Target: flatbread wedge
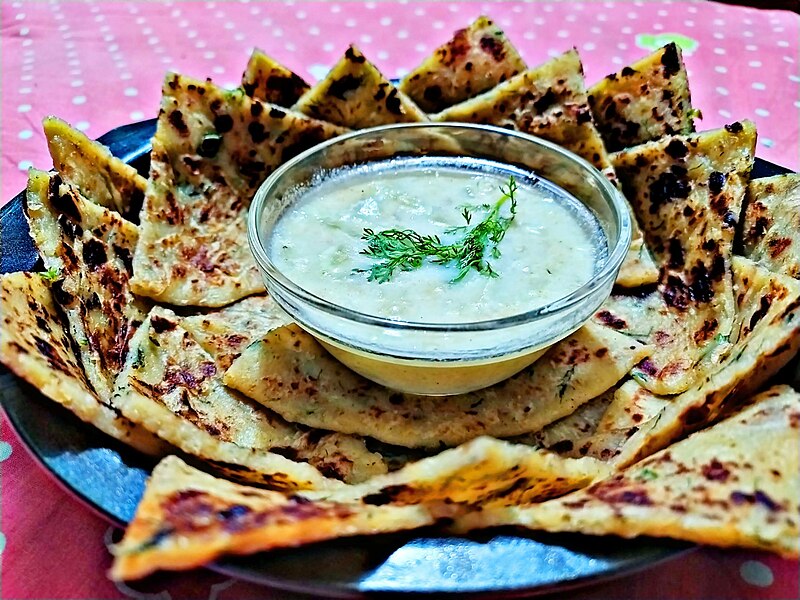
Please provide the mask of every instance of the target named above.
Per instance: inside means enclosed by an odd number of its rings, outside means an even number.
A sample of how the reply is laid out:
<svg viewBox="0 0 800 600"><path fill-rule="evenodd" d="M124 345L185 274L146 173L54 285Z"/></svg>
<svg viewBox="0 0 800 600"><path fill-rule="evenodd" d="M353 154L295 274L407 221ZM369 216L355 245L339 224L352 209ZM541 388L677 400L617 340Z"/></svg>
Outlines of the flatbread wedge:
<svg viewBox="0 0 800 600"><path fill-rule="evenodd" d="M743 231L744 255L774 271L800 279L800 174L789 174L753 180L748 185Z"/></svg>
<svg viewBox="0 0 800 600"><path fill-rule="evenodd" d="M176 315L167 309L155 307L131 342L131 353L120 378L114 401L125 416L186 452L201 458L237 479L287 490L335 485L339 482L324 478L321 473L353 482L387 471L380 456L367 450L362 440L335 433L303 431L249 400L229 391L223 386L213 360L181 325Z"/></svg>
<svg viewBox="0 0 800 600"><path fill-rule="evenodd" d="M395 87L363 54L355 45L351 45L325 78L316 84L303 95L292 108L310 117L327 121L345 127L357 129L396 123L428 121L427 116L413 101Z"/></svg>
<svg viewBox="0 0 800 600"><path fill-rule="evenodd" d="M0 297L2 308L2 320L0 324L0 361L18 376L26 381L46 396L73 412L80 419L96 427L101 431L145 453L158 456L166 453L169 447L159 439L122 416L117 407L99 396L84 372L79 350L63 321L52 295L47 274L17 272L0 276Z"/></svg>
<svg viewBox="0 0 800 600"><path fill-rule="evenodd" d="M720 366L689 390L677 396L647 424L643 424L625 445L614 459L615 464L626 465L665 447L677 439L712 422L725 407L725 403L754 394L797 354L800 343L800 282L785 276L773 273L738 255L733 261L734 287L736 302L736 316L730 336L731 349Z"/></svg>
<svg viewBox="0 0 800 600"><path fill-rule="evenodd" d="M506 127L541 137L563 146L582 157L601 170L608 170L611 166L608 153L594 124L588 101L580 58L576 50L572 49L537 67L524 71L480 95L450 107L430 117L435 121L453 121L488 124Z"/></svg>
<svg viewBox="0 0 800 600"><path fill-rule="evenodd" d="M594 124L585 85L582 65L577 51L573 49L535 68L526 71L482 94L431 116L433 121L457 121L488 124L506 127L541 137L564 147L585 159L615 181L614 171L603 141ZM635 216L631 209L633 227L631 247L622 267L617 283L624 287L636 287L653 283L658 279L658 270L649 253Z"/></svg>
<svg viewBox="0 0 800 600"><path fill-rule="evenodd" d="M255 48L252 52L245 71L242 76L242 87L246 95L259 100L284 107L290 107L310 88L309 84L298 75L267 55L261 49Z"/></svg>
<svg viewBox="0 0 800 600"><path fill-rule="evenodd" d="M109 400L115 381L125 359L130 338L147 313L148 304L133 295L130 289L131 259L138 235L137 227L113 211L87 200L73 186L63 183L59 175L30 170L24 208L32 237L46 268L54 280L52 286L55 301L66 314L71 336L78 345L80 358L91 386L102 400Z"/></svg>
<svg viewBox="0 0 800 600"><path fill-rule="evenodd" d="M192 336L206 352L213 356L220 373L225 372L248 345L261 339L274 329L289 323L291 319L275 302L271 297L264 295L248 297L217 311L181 318L180 323Z"/></svg>
<svg viewBox="0 0 800 600"><path fill-rule="evenodd" d="M90 139L83 133L62 120L51 116L43 119L43 127L54 168L65 182L75 187L86 198L111 210L115 210L127 219L136 217L143 203L146 181L134 168L111 154L107 147Z"/></svg>
<svg viewBox="0 0 800 600"><path fill-rule="evenodd" d="M248 206L258 186L275 167L302 151L343 131L337 127L246 96L242 90L224 91L208 81L198 81L176 74L168 74L163 87L162 106L151 153L151 171L141 217L140 237L134 256L134 277L131 284L136 293L163 302L179 305L216 307L228 304L240 298L263 291L263 282L246 241L246 223Z"/></svg>
<svg viewBox="0 0 800 600"><path fill-rule="evenodd" d="M537 431L514 438L513 441L550 450L564 456L577 457L572 451L575 442L594 434L600 421L612 402L618 388L614 387L583 404L572 413L552 423Z"/></svg>
<svg viewBox="0 0 800 600"><path fill-rule="evenodd" d="M336 490L313 492L310 497L357 500L369 505L405 505L423 503L438 516L449 517L474 509L544 501L588 485L593 481L606 477L613 471L609 466L592 458L573 459L563 458L554 453L485 436L481 436L459 446L409 464L395 472L375 477L357 486L350 486Z"/></svg>
<svg viewBox="0 0 800 600"><path fill-rule="evenodd" d="M113 580L137 579L156 571L189 569L204 565L225 554L248 554L280 547L296 546L339 537L413 529L434 523L435 519L423 505L380 506L318 500L245 486L214 477L189 466L174 455L166 458L154 469L136 513L121 542L113 548L114 562L110 575Z"/></svg>
<svg viewBox="0 0 800 600"><path fill-rule="evenodd" d="M460 529L512 524L534 529L560 532L573 531L596 535L616 535L628 538L644 535L675 538L708 545L745 547L772 551L787 557L797 557L800 553L800 465L797 449L800 445L800 395L787 386L777 386L756 397L748 408L711 428L697 433L605 480L563 497L533 506L490 509L468 515L458 524Z"/></svg>
<svg viewBox="0 0 800 600"><path fill-rule="evenodd" d="M686 136L672 136L615 154L613 161L624 190L642 224L648 245L661 265L661 278L658 290L649 296L621 296L612 298L597 316L602 322L656 346L648 364L639 371L637 378L645 387L658 394L677 394L687 389L715 367L730 349L729 338L733 324L735 306L730 268L735 231L754 157L756 131L751 121L729 125L722 129Z"/></svg>
<svg viewBox="0 0 800 600"><path fill-rule="evenodd" d="M680 47L673 41L648 56L614 74L609 75L589 89L589 100L597 127L609 151L616 151L674 134L688 134L694 131L693 114L687 74Z"/></svg>
<svg viewBox="0 0 800 600"><path fill-rule="evenodd" d="M743 257L735 256L732 264L736 305L736 315L729 342L732 346L720 364L691 388L676 396L660 396L633 384L624 384L617 393L627 395L616 399L620 407L627 407L628 413L613 411L604 417L597 433L575 444L565 456L592 456L608 460L619 466L629 465L667 446L676 440L711 423L737 401L755 393L795 356L800 346L800 282L784 275L773 273Z"/></svg>
<svg viewBox="0 0 800 600"><path fill-rule="evenodd" d="M224 375L225 383L293 422L372 437L387 443L407 447L438 448L460 444L481 435L508 437L538 430L550 423L573 412L577 407L611 387L648 354L648 348L608 328L590 324L556 345L530 367L502 383L480 391L448 397L430 397L398 393L371 382L347 369L334 359L308 334L295 325L275 329L263 341L249 346Z"/></svg>
<svg viewBox="0 0 800 600"><path fill-rule="evenodd" d="M480 16L467 28L456 31L452 39L438 48L420 65L402 79L399 90L410 96L425 112L434 113L481 93L509 79L527 67L517 51L496 24L485 16Z"/></svg>
<svg viewBox="0 0 800 600"><path fill-rule="evenodd" d="M614 463L628 440L641 429L646 430L657 423L656 418L672 402L672 398L655 395L634 380L630 379L616 389L587 403L571 415L537 432L519 440L526 443L537 445L555 452L562 456L577 458L587 456Z"/></svg>
<svg viewBox="0 0 800 600"><path fill-rule="evenodd" d="M554 454L488 438L480 438L359 485L330 490L299 492L289 495L246 487L222 480L190 468L175 457L168 457L155 469L136 514L121 543L114 550L115 560L111 576L116 579L139 578L157 569L183 569L202 565L224 553L243 554L351 535L380 533L420 527L482 506L493 507L548 499L587 485L612 473L608 466L593 459L563 459Z"/></svg>

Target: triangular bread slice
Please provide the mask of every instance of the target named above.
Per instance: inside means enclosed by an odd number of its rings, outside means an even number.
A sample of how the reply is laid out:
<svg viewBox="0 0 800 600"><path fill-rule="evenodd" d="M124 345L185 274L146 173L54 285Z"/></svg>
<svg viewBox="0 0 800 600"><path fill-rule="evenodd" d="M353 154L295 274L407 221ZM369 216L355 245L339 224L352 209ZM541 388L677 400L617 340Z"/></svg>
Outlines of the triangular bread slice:
<svg viewBox="0 0 800 600"><path fill-rule="evenodd" d="M113 580L138 579L158 570L184 570L202 566L225 554L249 554L276 548L297 546L339 537L384 533L432 525L436 520L423 505L379 506L310 499L297 495L285 495L279 492L249 487L211 476L188 465L175 456L168 456L154 469L136 513L121 542L113 548L114 562L110 575Z"/></svg>
<svg viewBox="0 0 800 600"><path fill-rule="evenodd" d="M589 89L589 99L597 127L609 151L616 151L670 135L688 134L694 131L693 116L687 73L679 46L671 42L648 56L614 74L609 75Z"/></svg>
<svg viewBox="0 0 800 600"><path fill-rule="evenodd" d="M595 459L565 459L549 453L488 438L477 439L356 486L346 486L336 490L297 492L289 496L255 489L220 480L186 466L175 457L168 457L155 469L136 514L121 543L114 548L115 561L111 577L119 579L137 578L159 569L184 569L200 566L224 554L245 554L269 549L295 546L348 535L373 534L420 527L479 507L506 506L521 502L542 501L588 485L610 474L610 468Z"/></svg>
<svg viewBox="0 0 800 600"><path fill-rule="evenodd" d="M168 74L163 87L162 107L152 144L151 173L141 217L140 237L134 256L133 290L138 294L175 305L222 306L243 297L263 291L263 281L245 239L248 205L258 186L271 171L296 154L345 130L246 96L242 90L224 91L208 81L198 81L176 74Z"/></svg>
<svg viewBox="0 0 800 600"><path fill-rule="evenodd" d="M298 75L266 54L256 47L252 52L245 71L242 76L242 87L246 95L256 99L283 107L290 107L310 88L309 84Z"/></svg>
<svg viewBox="0 0 800 600"><path fill-rule="evenodd" d="M716 130L685 136L673 136L636 147L613 155L614 166L624 191L642 224L648 245L661 265L661 281L657 291L647 296L619 296L611 298L597 316L603 322L656 346L650 361L634 374L643 386L658 394L675 394L684 391L711 372L729 350L735 310L730 267L735 233L754 156L756 134L754 125L747 121Z"/></svg>
<svg viewBox="0 0 800 600"><path fill-rule="evenodd" d="M146 184L146 179L139 174L136 169L113 156L107 147L90 139L83 133L62 120L51 116L43 119L43 128L54 167L63 180L77 188L84 197L102 206L116 211L126 218L132 218L137 216L143 201Z"/></svg>
<svg viewBox="0 0 800 600"><path fill-rule="evenodd" d="M734 295L736 299L735 317L730 340L731 347L720 363L710 369L708 374L691 388L676 396L664 396L655 394L634 381L627 382L618 389L606 411L595 419L593 428L587 428L587 435L568 436L561 430L552 432L545 446L570 457L591 456L610 461L619 466L626 466L666 447L677 439L712 422L738 400L758 390L785 366L800 348L800 282L784 275L774 273L743 257L734 256L732 263Z"/></svg>
<svg viewBox="0 0 800 600"><path fill-rule="evenodd" d="M79 349L62 320L59 309L53 299L49 274L18 272L0 275L0 300L2 304L2 320L0 324L0 361L15 374L29 383L46 396L73 412L77 417L113 437L147 454L162 455L168 451L168 445L124 417L115 405L99 396L84 372Z"/></svg>
<svg viewBox="0 0 800 600"><path fill-rule="evenodd" d="M541 137L560 145L580 156L602 171L611 167L608 153L594 124L585 87L582 65L577 50L571 49L539 66L523 72L480 95L450 107L432 116L433 121L454 121L489 124L506 127Z"/></svg>
<svg viewBox="0 0 800 600"><path fill-rule="evenodd" d="M743 235L744 255L776 272L800 279L800 174L794 173L753 180L748 185L743 227Z"/></svg>
<svg viewBox="0 0 800 600"><path fill-rule="evenodd" d="M419 66L406 75L400 83L400 90L409 96L426 112L435 113L490 89L525 70L526 66L520 55L498 26L486 16L480 16L466 28L456 31L452 39L438 48Z"/></svg>
<svg viewBox="0 0 800 600"><path fill-rule="evenodd" d="M260 295L243 299L220 310L181 318L180 325L189 332L205 351L212 355L221 373L227 370L233 362L251 343L261 340L272 330L291 322L291 318L277 304L270 296Z"/></svg>
<svg viewBox="0 0 800 600"><path fill-rule="evenodd" d="M30 170L24 208L31 234L45 267L52 273L54 298L66 314L71 335L78 345L80 357L90 383L101 399L108 400L127 353L129 340L147 313L148 304L132 294L129 284L131 276L131 258L138 236L137 227L120 216L116 211L105 208L86 199L73 187L61 181L59 175Z"/></svg>
<svg viewBox="0 0 800 600"><path fill-rule="evenodd" d="M695 434L605 480L563 497L532 506L491 508L464 516L458 524L460 531L494 525L516 525L537 530L618 536L631 538L644 535L679 539L708 545L745 547L776 552L787 557L797 557L800 553L800 440L800 394L787 386L777 386L752 399L753 404L738 414L708 429Z"/></svg>
<svg viewBox="0 0 800 600"><path fill-rule="evenodd" d="M582 65L577 51L573 49L537 67L524 72L476 97L451 107L431 117L435 121L458 121L488 124L506 127L541 137L564 147L585 159L615 181L614 174L610 159L599 133L594 125L585 85ZM634 214L631 209L633 230L630 250L622 266L617 283L624 287L636 287L653 283L658 279L658 270L649 253Z"/></svg>
<svg viewBox="0 0 800 600"><path fill-rule="evenodd" d="M213 359L180 324L180 319L169 309L155 307L132 340L129 358L120 377L114 401L124 415L186 452L198 456L237 479L289 490L330 485L339 483L323 477L320 473L350 482L362 481L387 469L380 455L370 452L360 438L324 431L308 431L285 421L261 406L225 388Z"/></svg>
<svg viewBox="0 0 800 600"><path fill-rule="evenodd" d="M339 61L324 78L305 93L292 108L315 119L321 119L344 127L359 129L395 123L428 121L427 116L413 101L395 87L361 52L355 45L351 45Z"/></svg>
<svg viewBox="0 0 800 600"><path fill-rule="evenodd" d="M225 383L294 422L368 436L387 443L407 447L434 448L457 445L481 435L508 437L538 430L550 423L573 412L577 407L611 387L648 354L649 348L611 329L591 323L554 346L530 367L500 384L471 393L444 397L434 397L402 394L373 383L347 369L330 356L312 337L294 325L276 329L263 340L248 347L224 375Z"/></svg>

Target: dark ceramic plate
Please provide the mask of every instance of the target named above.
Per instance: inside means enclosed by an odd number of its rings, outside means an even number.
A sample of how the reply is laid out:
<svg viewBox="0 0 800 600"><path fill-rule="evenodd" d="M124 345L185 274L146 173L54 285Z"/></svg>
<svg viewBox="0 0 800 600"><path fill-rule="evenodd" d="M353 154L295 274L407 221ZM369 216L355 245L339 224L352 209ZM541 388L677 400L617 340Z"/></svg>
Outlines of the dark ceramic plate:
<svg viewBox="0 0 800 600"><path fill-rule="evenodd" d="M275 588L328 596L357 597L374 592L440 593L480 594L492 597L534 595L580 586L633 572L686 552L692 546L660 540L645 539L632 541L575 535L523 534L517 531L497 530L470 537L447 537L431 531L338 540L301 548L227 559L210 566L214 570ZM153 462L83 423L59 405L43 397L38 391L2 369L0 383L3 407L11 423L35 458L68 490L109 521L119 525L131 521ZM0 210L0 272L38 269L37 258L22 211L22 193ZM146 173L149 159L149 141L155 129L155 120L120 127L99 138L116 155ZM757 159L754 178L786 172L783 168Z"/></svg>

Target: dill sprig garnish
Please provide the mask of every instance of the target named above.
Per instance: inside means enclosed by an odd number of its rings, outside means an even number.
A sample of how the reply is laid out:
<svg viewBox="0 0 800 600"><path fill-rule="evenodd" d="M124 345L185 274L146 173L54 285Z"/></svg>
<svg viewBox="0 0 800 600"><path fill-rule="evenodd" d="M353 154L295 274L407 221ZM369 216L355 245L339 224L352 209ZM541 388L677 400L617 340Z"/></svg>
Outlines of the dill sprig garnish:
<svg viewBox="0 0 800 600"><path fill-rule="evenodd" d="M443 265L455 262L460 272L451 282L459 282L473 269L484 276L497 277L497 273L486 259L487 252L493 259L501 256L498 247L515 216L517 205L515 195L518 187L513 175L506 185L499 188L503 196L493 205L463 206L461 214L467 224L446 229L445 234L463 234L462 238L450 244L443 244L437 235L422 235L412 230L389 229L378 232L365 228L361 239L366 240L367 246L361 253L375 259L385 259L367 269L353 269L358 273L368 273L368 280L383 283L389 281L397 270L410 271L421 267L427 258L433 263ZM489 211L485 218L473 227L469 228L474 212L479 210ZM501 208L510 201L508 216L501 215Z"/></svg>

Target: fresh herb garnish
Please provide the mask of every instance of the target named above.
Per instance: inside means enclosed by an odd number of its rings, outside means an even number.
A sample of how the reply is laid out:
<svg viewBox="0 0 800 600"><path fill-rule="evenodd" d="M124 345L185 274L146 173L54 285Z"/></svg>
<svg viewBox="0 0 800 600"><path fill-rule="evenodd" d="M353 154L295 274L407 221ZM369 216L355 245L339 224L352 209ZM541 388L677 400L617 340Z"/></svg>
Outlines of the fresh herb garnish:
<svg viewBox="0 0 800 600"><path fill-rule="evenodd" d="M654 471L648 468L643 468L634 478L640 481L647 481L657 479L659 475Z"/></svg>
<svg viewBox="0 0 800 600"><path fill-rule="evenodd" d="M695 108L691 108L687 113L688 118L691 119L698 119L702 120L703 119L703 115L701 110Z"/></svg>
<svg viewBox="0 0 800 600"><path fill-rule="evenodd" d="M473 269L484 276L497 277L497 273L485 258L487 251L492 258L500 257L498 246L515 216L517 204L515 195L518 187L513 175L506 185L501 187L502 197L493 205L465 206L461 213L467 225L448 228L446 234L463 234L462 238L451 244L443 244L437 235L423 235L411 230L388 229L377 233L370 229L365 229L362 238L368 245L361 253L375 259L385 259L367 269L354 269L354 273L368 273L368 280L383 283L389 281L397 270L410 271L421 267L427 258L435 264L447 264L455 261L460 273L450 282L459 282ZM486 217L474 227L469 228L473 215L476 210L488 210ZM510 200L509 216L501 216L501 209Z"/></svg>
<svg viewBox="0 0 800 600"><path fill-rule="evenodd" d="M38 273L41 278L45 280L53 282L60 278L60 270L55 267L50 267L47 271Z"/></svg>

